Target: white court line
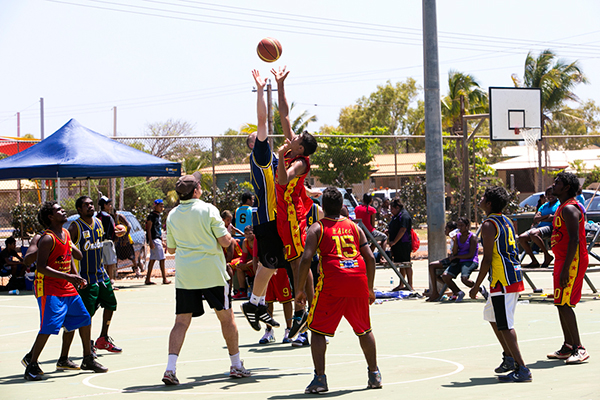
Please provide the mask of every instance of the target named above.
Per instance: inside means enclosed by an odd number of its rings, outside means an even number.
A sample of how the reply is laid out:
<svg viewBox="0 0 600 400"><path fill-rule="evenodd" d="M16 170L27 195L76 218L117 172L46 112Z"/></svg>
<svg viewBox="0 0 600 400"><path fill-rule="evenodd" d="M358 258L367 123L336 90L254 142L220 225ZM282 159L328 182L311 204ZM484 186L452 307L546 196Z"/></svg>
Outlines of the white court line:
<svg viewBox="0 0 600 400"><path fill-rule="evenodd" d="M495 342L490 344L470 346L456 348L435 350L428 352L422 352L405 355L378 355L378 358L397 358L404 357L425 359L453 364L457 368L449 373L435 376L406 381L393 382L391 383L384 381L384 385L387 386L417 382L441 378L456 374L464 370L464 366L456 362L437 358L423 357L422 354L428 354L452 351L469 350L499 345ZM143 388L139 390L128 390L108 388L92 384L90 380L103 375L92 375L84 379L82 383L90 387L110 391L93 394L61 398L54 399L57 400L62 400L100 396L107 395L112 395L116 393L138 393L159 394L163 395L167 392L161 391L156 391L146 392ZM179 395L223 395L230 394L234 395L243 394L297 393L298 389L292 390L260 391L242 392L227 392L223 391L215 392L198 392L192 393L178 392ZM141 366L113 371L109 371L107 374L159 366L164 366L164 363ZM519 343L532 342L562 338L562 336L553 336L549 337L529 339L525 340L519 340ZM186 361L185 363L204 362L222 361L222 357L218 359ZM280 374L285 371L307 369L312 369L312 367L304 367L285 370L274 370L275 373ZM306 355L284 355L280 356L269 356L269 358L296 357L310 357ZM360 386L340 388L332 388L333 390L356 389L364 388L364 384ZM328 366L343 365L359 361L351 361L341 363L327 364ZM581 333L582 336L596 335L600 332L595 332ZM255 357L244 357L247 359L264 359L266 356L257 356ZM228 380L231 378L225 377L224 378L211 380L205 382L215 382L221 380ZM331 354L328 356L350 356L349 354ZM363 357L363 354L355 354L351 356ZM147 388L156 389L156 384Z"/></svg>
<svg viewBox="0 0 600 400"><path fill-rule="evenodd" d="M0 305L0 307L13 308L19 308L34 309L38 309L38 307L28 306L22 306L4 305Z"/></svg>
<svg viewBox="0 0 600 400"><path fill-rule="evenodd" d="M18 332L11 333L5 334L0 334L0 337L15 335L17 335L25 333L35 332L39 332L39 329L33 329L35 330L30 330Z"/></svg>

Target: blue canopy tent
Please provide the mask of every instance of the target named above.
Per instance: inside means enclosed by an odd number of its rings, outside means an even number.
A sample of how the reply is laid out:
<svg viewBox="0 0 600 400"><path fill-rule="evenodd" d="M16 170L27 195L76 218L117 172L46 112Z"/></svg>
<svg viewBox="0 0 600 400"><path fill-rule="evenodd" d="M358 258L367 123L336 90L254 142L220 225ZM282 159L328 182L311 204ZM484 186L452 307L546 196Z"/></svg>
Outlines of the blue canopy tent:
<svg viewBox="0 0 600 400"><path fill-rule="evenodd" d="M33 146L21 152L0 161L0 180L19 179L79 179L98 178L176 176L181 176L181 164L162 159L118 142L85 127L78 123L75 119L72 119L52 135Z"/></svg>

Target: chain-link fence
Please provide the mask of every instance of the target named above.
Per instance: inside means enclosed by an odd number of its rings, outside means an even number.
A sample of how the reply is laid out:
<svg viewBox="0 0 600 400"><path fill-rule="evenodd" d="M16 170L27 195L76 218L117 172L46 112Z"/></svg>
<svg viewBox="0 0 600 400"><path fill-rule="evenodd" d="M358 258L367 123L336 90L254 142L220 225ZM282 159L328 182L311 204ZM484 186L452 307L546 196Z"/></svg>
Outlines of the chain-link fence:
<svg viewBox="0 0 600 400"><path fill-rule="evenodd" d="M316 135L319 146L316 153L311 156L312 169L306 181L313 187L336 186L351 189L359 203L364 193L388 189L406 189L413 204L406 206L424 222L426 218L425 163L424 136L404 137L353 135ZM0 236L5 238L15 233L26 241L37 229L35 215L41 202L58 199L69 215L76 214L75 201L80 195L89 195L97 203L100 196L105 195L113 199L114 208L131 212L139 223L140 229L144 229L146 217L151 210L153 201L158 198L165 199L165 215L178 203L174 188L177 177L158 178L128 177L127 178L76 180L31 180L0 181ZM190 173L200 170L203 174L203 199L216 205L222 211L227 209L233 212L239 206L240 196L244 191L251 191L248 147L245 135L227 135L218 137L195 136L165 137L119 137L115 140L162 158L182 163L182 173ZM460 192L462 165L472 168L471 202L477 196L477 186L490 177L479 176L473 160L479 155L489 165L494 148L507 144L483 142L484 136L478 136L469 145L468 162L461 164L461 141L456 137L445 137L445 143L454 143L452 150L446 152L444 156L457 165L454 176L446 176L448 187L447 193ZM283 142L283 137L272 137L271 142L275 151ZM509 172L503 172L502 180L510 186ZM481 139L483 145L472 144ZM460 195L461 203L468 196ZM446 208L453 207L450 199ZM471 203L471 210L476 209L476 205ZM515 184L522 183L520 177ZM537 172L531 171L533 178Z"/></svg>

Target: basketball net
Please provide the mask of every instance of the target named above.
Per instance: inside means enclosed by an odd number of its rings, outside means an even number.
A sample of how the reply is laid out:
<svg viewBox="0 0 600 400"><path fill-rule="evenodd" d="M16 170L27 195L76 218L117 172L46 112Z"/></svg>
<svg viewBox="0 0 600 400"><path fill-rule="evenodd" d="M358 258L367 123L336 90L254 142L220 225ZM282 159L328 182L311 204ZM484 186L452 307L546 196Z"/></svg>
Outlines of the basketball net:
<svg viewBox="0 0 600 400"><path fill-rule="evenodd" d="M516 128L514 133L520 132L526 146L530 165L537 166L538 162L537 151L537 142L539 138L539 130L535 128Z"/></svg>

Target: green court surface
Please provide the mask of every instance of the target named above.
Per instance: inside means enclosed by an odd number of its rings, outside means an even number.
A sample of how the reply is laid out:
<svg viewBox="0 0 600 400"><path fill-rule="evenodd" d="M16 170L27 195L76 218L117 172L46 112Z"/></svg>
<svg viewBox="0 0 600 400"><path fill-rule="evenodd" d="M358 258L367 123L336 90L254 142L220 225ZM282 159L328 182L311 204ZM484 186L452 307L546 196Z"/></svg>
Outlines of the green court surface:
<svg viewBox="0 0 600 400"><path fill-rule="evenodd" d="M528 290L523 295L516 313L516 328L522 353L533 374L533 383L499 383L493 370L501 363L501 349L488 323L482 320L483 300L466 300L461 303L427 303L422 299L385 302L371 307L371 317L378 350L378 362L383 378L383 390L366 390L367 376L366 366L358 342L349 325L343 321L328 346L326 370L330 391L320 396L349 399L403 398L426 399L504 399L529 398L600 399L600 300L585 286L583 299L576 309L582 340L591 356L583 365L566 365L561 361L546 360L546 354L558 349L563 341L556 310L550 301ZM40 358L45 375L42 382L25 382L20 360L29 349L36 335L39 319L35 298L29 293L13 296L3 293L0 298L0 399L49 399L112 398L169 399L181 398L224 399L291 399L312 397L303 393L312 378L313 370L310 348L295 348L281 343L283 328L276 329L277 342L266 345L257 344L263 333L252 330L240 310L241 301L234 301L242 358L253 373L251 378L233 379L228 378L229 361L217 319L212 311L192 322L178 364L177 375L182 385L168 388L160 381L166 365L168 336L174 320L174 285L144 286L142 280L117 281L119 306L109 332L116 344L124 348L122 355L99 351L99 361L110 369L107 374L98 374L79 371L55 372L55 363L60 351L60 337L52 336ZM421 290L426 286L427 268L425 261L415 261L415 286ZM388 270L377 270L376 286L388 290L392 273ZM537 285L551 293L551 273L537 273L534 277ZM77 336L71 350L73 362L80 363L82 350ZM101 316L99 312L93 319L93 338L98 335ZM275 305L275 319L283 321L281 306ZM600 287L596 274L590 274L595 284Z"/></svg>

